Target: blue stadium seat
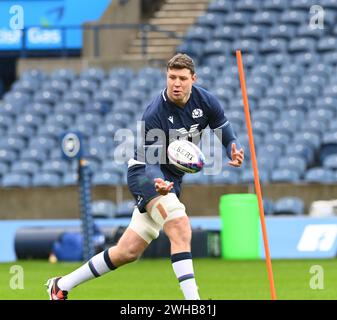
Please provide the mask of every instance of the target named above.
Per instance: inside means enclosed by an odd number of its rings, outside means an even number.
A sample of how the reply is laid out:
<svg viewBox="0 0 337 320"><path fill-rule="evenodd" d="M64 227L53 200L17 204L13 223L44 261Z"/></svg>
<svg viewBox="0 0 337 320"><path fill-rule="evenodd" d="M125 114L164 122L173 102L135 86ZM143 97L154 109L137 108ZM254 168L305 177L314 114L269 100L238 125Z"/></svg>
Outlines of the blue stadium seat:
<svg viewBox="0 0 337 320"><path fill-rule="evenodd" d="M213 92L218 98L219 99L223 101L229 102L234 96L234 92L232 89L222 86L220 87L215 87L217 88L213 89Z"/></svg>
<svg viewBox="0 0 337 320"><path fill-rule="evenodd" d="M200 172L199 173L193 174L187 174L183 176L183 180L184 184L188 185L195 184L199 185L200 184L205 184L210 182L209 177L204 175ZM206 177L207 177L207 181L206 183L206 179L203 178Z"/></svg>
<svg viewBox="0 0 337 320"><path fill-rule="evenodd" d="M300 132L296 132L293 137L293 142L305 144L307 145L315 150L316 150L320 147L321 141L321 139L319 135L307 130Z"/></svg>
<svg viewBox="0 0 337 320"><path fill-rule="evenodd" d="M284 141L284 143L289 143L291 139L292 134L296 132L298 127L298 123L296 118L283 118L285 113L283 112L281 115L281 119L274 124L273 126L273 130L274 132L270 134L271 138L274 134L274 138L271 139L277 139L274 141Z"/></svg>
<svg viewBox="0 0 337 320"><path fill-rule="evenodd" d="M144 92L136 90L129 90L125 92L124 92L120 100L123 100L132 102L141 105L139 104L147 103L147 96Z"/></svg>
<svg viewBox="0 0 337 320"><path fill-rule="evenodd" d="M263 136L268 133L270 132L271 128L271 124L260 120L254 120L252 124L252 128L254 135L255 133Z"/></svg>
<svg viewBox="0 0 337 320"><path fill-rule="evenodd" d="M34 161L35 161L41 164L47 159L47 152L38 148L31 148L22 150L20 156L21 160Z"/></svg>
<svg viewBox="0 0 337 320"><path fill-rule="evenodd" d="M98 90L98 85L96 81L95 80L87 79L81 79L81 78L72 82L70 90L77 90L86 92L91 95L92 94Z"/></svg>
<svg viewBox="0 0 337 320"><path fill-rule="evenodd" d="M10 168L9 164L1 161L0 164L0 176L2 176L8 172L9 172L9 166Z"/></svg>
<svg viewBox="0 0 337 320"><path fill-rule="evenodd" d="M239 182L239 172L234 171L230 169L225 169L218 175L211 176L211 183L214 184L227 184L225 185L238 184Z"/></svg>
<svg viewBox="0 0 337 320"><path fill-rule="evenodd" d="M97 133L98 135L102 135L107 136L114 137L115 132L119 129L121 128L119 124L113 123L102 123L98 128Z"/></svg>
<svg viewBox="0 0 337 320"><path fill-rule="evenodd" d="M320 62L320 55L315 52L316 51L310 52L306 52L302 51L304 52L300 52L293 54L293 60L295 63L304 65L306 67L311 65L316 64Z"/></svg>
<svg viewBox="0 0 337 320"><path fill-rule="evenodd" d="M48 104L54 104L60 100L60 96L54 89L53 91L49 89L43 89L45 90L37 91L34 95L33 101L36 102L38 102L43 104L47 103Z"/></svg>
<svg viewBox="0 0 337 320"><path fill-rule="evenodd" d="M252 23L259 25L271 26L277 22L279 22L278 21L280 17L279 13L274 11L273 11L262 10L255 13L252 19Z"/></svg>
<svg viewBox="0 0 337 320"><path fill-rule="evenodd" d="M264 97L259 100L259 106L258 110L269 111L267 112L271 111L277 113L278 113L283 109L285 108L285 101L283 98L279 97Z"/></svg>
<svg viewBox="0 0 337 320"><path fill-rule="evenodd" d="M121 184L121 179L120 175L116 173L112 173L108 171L102 171L100 172L95 172L93 175L92 179L92 183L94 186L98 185L102 185L115 186Z"/></svg>
<svg viewBox="0 0 337 320"><path fill-rule="evenodd" d="M202 26L213 28L213 29L222 24L223 24L224 20L226 16L224 15L220 12L207 12L207 13L198 17L196 23L197 25Z"/></svg>
<svg viewBox="0 0 337 320"><path fill-rule="evenodd" d="M263 8L266 9L281 12L288 8L289 4L289 1L287 0L265 0L263 3Z"/></svg>
<svg viewBox="0 0 337 320"><path fill-rule="evenodd" d="M61 160L54 159L56 160L49 160L43 163L41 168L43 173L49 173L54 174L61 175L65 174L68 170L69 164L70 163L65 160Z"/></svg>
<svg viewBox="0 0 337 320"><path fill-rule="evenodd" d="M289 86L282 84L276 84L266 89L266 97L280 99L285 99L291 95L292 88L289 87Z"/></svg>
<svg viewBox="0 0 337 320"><path fill-rule="evenodd" d="M326 64L333 65L335 65L337 62L337 52L333 52L329 51L321 54L322 62Z"/></svg>
<svg viewBox="0 0 337 320"><path fill-rule="evenodd" d="M112 67L114 68L110 69L108 78L111 79L118 79L122 80L125 84L128 84L131 79L132 79L134 75L134 70L133 72L132 68L126 67Z"/></svg>
<svg viewBox="0 0 337 320"><path fill-rule="evenodd" d="M8 164L9 164L17 159L18 156L16 152L12 150L4 149L0 149L0 161L5 163Z"/></svg>
<svg viewBox="0 0 337 320"><path fill-rule="evenodd" d="M320 62L319 63L309 66L308 70L308 74L314 74L325 77L329 77L330 75L334 74L334 70L333 66Z"/></svg>
<svg viewBox="0 0 337 320"><path fill-rule="evenodd" d="M74 186L78 184L78 173L75 171L68 171L63 175L61 184L64 186Z"/></svg>
<svg viewBox="0 0 337 320"><path fill-rule="evenodd" d="M227 53L230 51L230 45L229 41L225 40L209 40L204 46L204 50L203 54L206 56L218 55L222 54Z"/></svg>
<svg viewBox="0 0 337 320"><path fill-rule="evenodd" d="M76 126L78 124L90 125L92 124L94 125L98 125L102 123L103 119L103 118L99 113L95 112L84 112L86 113L77 114L75 121Z"/></svg>
<svg viewBox="0 0 337 320"><path fill-rule="evenodd" d="M14 125L9 128L7 132L7 134L11 136L15 136L23 138L28 140L28 139L34 135L35 131L35 127L31 125L27 124L20 124L18 125Z"/></svg>
<svg viewBox="0 0 337 320"><path fill-rule="evenodd" d="M304 78L302 82L302 86L307 85L311 86L315 86L319 87L320 91L325 86L328 81L327 77L322 76L317 74L308 72L306 77Z"/></svg>
<svg viewBox="0 0 337 320"><path fill-rule="evenodd" d="M124 83L126 82L121 79L117 78L109 79L109 78L102 81L101 88L103 90L109 90L119 95L125 90L128 88L128 83Z"/></svg>
<svg viewBox="0 0 337 320"><path fill-rule="evenodd" d="M337 153L333 154L330 154L326 156L323 160L323 164L322 162L324 168L335 170L337 169Z"/></svg>
<svg viewBox="0 0 337 320"><path fill-rule="evenodd" d="M298 27L296 36L302 38L318 39L323 37L325 33L325 29L313 28L308 27L308 23L304 23L304 24Z"/></svg>
<svg viewBox="0 0 337 320"><path fill-rule="evenodd" d="M281 146L273 144L261 144L257 149L257 154L258 158L261 157L269 157L269 161L272 161L273 157L274 159L278 159L283 153L283 150Z"/></svg>
<svg viewBox="0 0 337 320"><path fill-rule="evenodd" d="M252 169L244 169L241 174L240 178L240 182L242 183L249 184L253 184L254 182L254 174ZM260 163L258 163L259 178L261 183L264 184L268 182L269 182L269 175L268 170L260 166Z"/></svg>
<svg viewBox="0 0 337 320"><path fill-rule="evenodd" d="M239 26L225 25L220 25L213 31L212 38L212 39L217 40L223 40L232 41L236 40L239 36L240 32L240 28ZM212 37L207 37L209 38L206 38L202 41L206 41L210 39Z"/></svg>
<svg viewBox="0 0 337 320"><path fill-rule="evenodd" d="M23 105L29 103L31 100L31 95L28 94L23 92L17 91L10 91L6 93L5 93L2 98L4 101L10 103Z"/></svg>
<svg viewBox="0 0 337 320"><path fill-rule="evenodd" d="M275 201L274 210L274 215L294 215L298 216L304 214L304 201L301 199L297 197L284 197Z"/></svg>
<svg viewBox="0 0 337 320"><path fill-rule="evenodd" d="M117 125L115 126L123 127L127 127L130 122L132 122L133 117L128 114L129 113L115 112L111 114L108 114L105 118L105 123L111 123Z"/></svg>
<svg viewBox="0 0 337 320"><path fill-rule="evenodd" d="M60 68L53 71L50 76L51 80L55 80L66 81L68 84L74 80L76 76L75 72L71 69L64 68Z"/></svg>
<svg viewBox="0 0 337 320"><path fill-rule="evenodd" d="M44 103L35 102L27 104L24 109L26 114L33 114L42 117L44 117L52 113L54 109L50 104Z"/></svg>
<svg viewBox="0 0 337 320"><path fill-rule="evenodd" d="M317 85L311 84L304 84L306 85L302 85L294 89L294 97L300 97L304 98L313 99L320 95L321 91L319 87Z"/></svg>
<svg viewBox="0 0 337 320"><path fill-rule="evenodd" d="M68 85L67 81L59 79L51 79L51 80L44 83L43 82L42 89L42 90L46 90L57 93L59 95L63 95L68 89L69 85Z"/></svg>
<svg viewBox="0 0 337 320"><path fill-rule="evenodd" d="M332 154L336 154L337 152L337 131L330 131L325 133L324 132L322 139L322 143L319 156L320 158L320 162L323 163L326 157Z"/></svg>
<svg viewBox="0 0 337 320"><path fill-rule="evenodd" d="M37 187L57 187L61 186L62 181L61 176L57 174L49 173L42 172L42 173L35 173L32 179L32 186Z"/></svg>
<svg viewBox="0 0 337 320"><path fill-rule="evenodd" d="M26 70L21 74L20 78L26 80L36 80L43 81L46 76L43 71L37 68L33 68Z"/></svg>
<svg viewBox="0 0 337 320"><path fill-rule="evenodd" d="M29 125L34 127L38 127L44 122L44 118L35 114L28 113L24 113L24 114L18 116L16 120L17 125Z"/></svg>
<svg viewBox="0 0 337 320"><path fill-rule="evenodd" d="M8 116L10 117L14 117L22 112L25 108L25 106L20 105L22 104L8 103L4 102L0 102L0 115Z"/></svg>
<svg viewBox="0 0 337 320"><path fill-rule="evenodd" d="M223 24L234 26L240 26L242 27L251 21L253 17L253 14L249 12L241 12L237 11L225 16L224 17L224 22Z"/></svg>
<svg viewBox="0 0 337 320"><path fill-rule="evenodd" d="M276 168L276 169L273 170L271 174L271 182L276 183L295 183L299 181L300 179L300 172L293 170L283 168L281 169Z"/></svg>
<svg viewBox="0 0 337 320"><path fill-rule="evenodd" d="M328 36L326 37L320 38L320 39L317 44L317 51L321 53L328 52L333 52L336 50L337 42L335 36Z"/></svg>
<svg viewBox="0 0 337 320"><path fill-rule="evenodd" d="M331 119L332 119L336 116L336 112L330 109L331 108L325 109L327 108L318 107L317 109L313 109L308 111L308 119L316 119L321 120L327 122Z"/></svg>
<svg viewBox="0 0 337 320"><path fill-rule="evenodd" d="M259 109L255 111L254 112L252 115L252 121L264 121L270 124L268 125L270 125L278 118L279 114L278 111L271 108L272 109Z"/></svg>
<svg viewBox="0 0 337 320"><path fill-rule="evenodd" d="M303 110L294 108L289 108L286 110L282 110L280 118L283 120L287 120L293 122L288 125L291 126L292 126L293 132L297 128L299 123L304 119L306 114L305 113ZM287 126L286 122L284 125Z"/></svg>
<svg viewBox="0 0 337 320"><path fill-rule="evenodd" d="M177 54L178 52L188 54L191 58L195 60L196 63L200 60L205 47L200 41L190 40L191 41L186 41L181 44L178 46L177 46L176 50Z"/></svg>
<svg viewBox="0 0 337 320"><path fill-rule="evenodd" d="M112 112L113 108L113 104L109 103L101 102L97 101L93 101L88 103L84 106L84 112L87 112L92 113L90 112L97 113L103 115Z"/></svg>
<svg viewBox="0 0 337 320"><path fill-rule="evenodd" d="M233 9L233 3L229 1L225 0L212 0L208 6L207 11L210 12L221 13L226 14L232 11Z"/></svg>
<svg viewBox="0 0 337 320"><path fill-rule="evenodd" d="M298 97L291 96L293 97L289 97L287 103L287 108L289 109L293 109L300 110L304 112L306 112L311 109L312 109L313 105L314 105L312 100L308 98L305 98L301 96L296 96Z"/></svg>
<svg viewBox="0 0 337 320"><path fill-rule="evenodd" d="M269 144L277 146L279 146L282 148L284 147L291 142L291 135L287 133L284 131L276 131L274 128L274 131L265 135L264 143L269 145Z"/></svg>
<svg viewBox="0 0 337 320"><path fill-rule="evenodd" d="M287 146L286 145L285 154L286 155L290 157L293 156L300 156L304 158L305 159L307 164L312 163L312 162L314 158L314 148L310 146L309 146L305 143L297 142L293 142L293 143Z"/></svg>
<svg viewBox="0 0 337 320"><path fill-rule="evenodd" d="M40 149L44 151L49 151L57 146L57 144L58 140L54 138L42 135L32 137L29 141L28 148L35 148Z"/></svg>
<svg viewBox="0 0 337 320"><path fill-rule="evenodd" d="M294 63L292 63L290 64L281 66L280 70L280 74L283 75L287 75L291 76L295 75L296 76L300 76L304 74L305 72L305 68L303 65Z"/></svg>
<svg viewBox="0 0 337 320"><path fill-rule="evenodd" d="M66 102L78 103L83 105L90 101L90 95L86 92L82 90L72 90L66 92L63 97L63 101Z"/></svg>
<svg viewBox="0 0 337 320"><path fill-rule="evenodd" d="M0 137L0 149L12 150L18 152L22 150L26 145L26 141L23 139L19 137L15 136L6 136L4 137Z"/></svg>
<svg viewBox="0 0 337 320"><path fill-rule="evenodd" d="M94 136L89 138L89 146L101 148L100 147L107 149L113 148L114 144L113 136L100 135L96 135Z"/></svg>
<svg viewBox="0 0 337 320"><path fill-rule="evenodd" d="M300 10L285 10L281 15L280 20L279 18L279 23L286 24L288 24L298 26L305 23L308 18L308 12L304 12Z"/></svg>
<svg viewBox="0 0 337 320"><path fill-rule="evenodd" d="M292 25L286 24L281 24L279 25L277 24L270 29L269 37L271 38L275 38L288 40L293 39L296 33L296 27Z"/></svg>
<svg viewBox="0 0 337 320"><path fill-rule="evenodd" d="M325 184L334 183L333 172L332 170L321 167L314 167L307 170L304 177L304 180L309 183L316 183Z"/></svg>
<svg viewBox="0 0 337 320"><path fill-rule="evenodd" d="M266 153L268 154L261 153L263 154L259 154L258 152L257 159L258 168L267 172L268 174L268 181L270 181L270 174L274 169L276 166L276 161L277 157L272 154ZM259 152L259 147L257 151Z"/></svg>
<svg viewBox="0 0 337 320"><path fill-rule="evenodd" d="M125 200L117 204L116 212L115 213L115 217L118 218L127 217L131 217L134 209L135 208L135 204L134 200Z"/></svg>
<svg viewBox="0 0 337 320"><path fill-rule="evenodd" d="M285 39L275 38L270 38L272 39L267 39L260 43L259 52L262 54L281 53L285 53L288 45L286 40Z"/></svg>
<svg viewBox="0 0 337 320"><path fill-rule="evenodd" d="M249 12L254 12L259 11L261 7L261 3L257 2L253 0L240 0L236 2L235 9L237 11L244 12L248 11Z"/></svg>
<svg viewBox="0 0 337 320"><path fill-rule="evenodd" d="M51 124L45 124L39 127L37 131L37 134L40 135L48 136L57 139L61 136L60 135L66 131L66 127L63 123L63 125L55 123Z"/></svg>
<svg viewBox="0 0 337 320"><path fill-rule="evenodd" d="M48 116L45 122L45 124L61 126L62 127L66 127L71 125L74 123L74 119L72 116L63 114L61 113L59 114L55 113Z"/></svg>
<svg viewBox="0 0 337 320"><path fill-rule="evenodd" d="M265 59L265 63L271 65L275 67L280 67L283 65L285 65L290 64L291 60L290 56L288 54L284 53L270 53L272 54L268 54Z"/></svg>
<svg viewBox="0 0 337 320"><path fill-rule="evenodd" d="M7 114L0 114L0 125L5 127L9 127L8 128L13 126L14 122L14 117Z"/></svg>
<svg viewBox="0 0 337 320"><path fill-rule="evenodd" d="M80 78L84 79L93 80L97 82L101 82L104 78L105 77L105 73L103 69L102 68L92 67L91 68L85 69L80 72Z"/></svg>
<svg viewBox="0 0 337 320"><path fill-rule="evenodd" d="M298 155L299 156L287 156L287 155L279 158L277 167L279 168L283 168L288 169L295 170L300 173L301 176L305 171L307 166L307 163L305 158Z"/></svg>
<svg viewBox="0 0 337 320"><path fill-rule="evenodd" d="M121 175L122 175L127 171L127 167L126 165L118 164L115 163L113 158L106 158L108 159L104 159L101 166L102 171L117 173Z"/></svg>
<svg viewBox="0 0 337 320"><path fill-rule="evenodd" d="M328 126L329 131L337 131L337 119L330 119L330 122Z"/></svg>
<svg viewBox="0 0 337 320"><path fill-rule="evenodd" d="M114 218L117 210L117 207L112 201L108 200L96 200L91 202L91 209L93 217L97 219L98 218Z"/></svg>
<svg viewBox="0 0 337 320"><path fill-rule="evenodd" d="M27 174L12 173L8 173L4 175L2 179L2 186L6 188L14 187L25 188L29 187L31 184L31 179L29 175Z"/></svg>
<svg viewBox="0 0 337 320"><path fill-rule="evenodd" d="M254 76L262 76L270 80L272 80L274 76L275 74L276 76L276 68L271 65L263 64L257 64L259 65L254 66L251 72Z"/></svg>
<svg viewBox="0 0 337 320"><path fill-rule="evenodd" d="M232 54L236 54L234 53L238 50L241 50L246 67L247 65L247 54L253 54L257 53L258 49L259 41L254 39L248 39L242 38L238 40L236 40L233 42L231 50Z"/></svg>
<svg viewBox="0 0 337 320"><path fill-rule="evenodd" d="M40 86L40 82L38 81L31 80L19 79L13 83L11 90L23 92L29 94L33 94Z"/></svg>
<svg viewBox="0 0 337 320"><path fill-rule="evenodd" d="M309 52L314 50L316 46L316 43L314 39L306 38L296 38L294 39L293 39L289 42L288 51L292 53Z"/></svg>
<svg viewBox="0 0 337 320"><path fill-rule="evenodd" d="M24 174L28 174L32 176L34 174L40 170L40 166L38 162L34 161L23 161L19 160L12 163L11 170L12 173Z"/></svg>
<svg viewBox="0 0 337 320"><path fill-rule="evenodd" d="M269 86L270 84L269 80L265 77L261 75L257 75L259 76L252 76L248 77L246 81L248 85L249 86L253 86L265 89L265 88Z"/></svg>
<svg viewBox="0 0 337 320"><path fill-rule="evenodd" d="M63 114L67 116L75 117L77 114L81 114L83 110L83 108L80 104L76 103L68 102L61 102L57 104L56 104L54 108L55 113L59 114Z"/></svg>
<svg viewBox="0 0 337 320"><path fill-rule="evenodd" d="M326 129L326 123L325 123L318 119L306 119L306 121L301 121L300 124L300 130L304 131L305 130L311 131L317 134L321 135Z"/></svg>
<svg viewBox="0 0 337 320"><path fill-rule="evenodd" d="M202 26L194 25L188 29L185 35L184 34L185 41L206 41L212 37L212 28L208 26ZM213 38L215 38L216 29L213 34Z"/></svg>

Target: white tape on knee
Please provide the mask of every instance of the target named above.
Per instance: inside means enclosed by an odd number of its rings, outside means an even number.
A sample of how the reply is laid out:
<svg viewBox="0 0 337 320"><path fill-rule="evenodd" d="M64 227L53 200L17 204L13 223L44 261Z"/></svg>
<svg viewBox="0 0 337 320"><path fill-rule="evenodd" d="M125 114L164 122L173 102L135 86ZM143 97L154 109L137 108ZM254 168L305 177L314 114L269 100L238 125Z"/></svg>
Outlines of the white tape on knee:
<svg viewBox="0 0 337 320"><path fill-rule="evenodd" d="M184 216L186 216L186 210L184 204L182 204L174 193L170 193L166 195L161 197L153 206L150 214L153 220L163 228L164 223L170 220Z"/></svg>
<svg viewBox="0 0 337 320"><path fill-rule="evenodd" d="M148 243L149 243L154 239L156 239L159 235L159 234L161 227L150 217L148 213L140 213L137 207L136 207L133 212L132 218L129 227Z"/></svg>

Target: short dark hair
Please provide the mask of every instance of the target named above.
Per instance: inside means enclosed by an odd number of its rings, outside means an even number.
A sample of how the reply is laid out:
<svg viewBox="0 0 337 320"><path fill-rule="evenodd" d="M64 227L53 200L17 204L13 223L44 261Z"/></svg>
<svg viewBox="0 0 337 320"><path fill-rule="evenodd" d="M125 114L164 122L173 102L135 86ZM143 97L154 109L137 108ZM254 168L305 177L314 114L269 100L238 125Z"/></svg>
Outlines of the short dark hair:
<svg viewBox="0 0 337 320"><path fill-rule="evenodd" d="M194 62L192 58L186 54L178 53L169 60L167 64L167 70L172 69L186 69L190 70L191 74L194 75L195 73L195 67Z"/></svg>

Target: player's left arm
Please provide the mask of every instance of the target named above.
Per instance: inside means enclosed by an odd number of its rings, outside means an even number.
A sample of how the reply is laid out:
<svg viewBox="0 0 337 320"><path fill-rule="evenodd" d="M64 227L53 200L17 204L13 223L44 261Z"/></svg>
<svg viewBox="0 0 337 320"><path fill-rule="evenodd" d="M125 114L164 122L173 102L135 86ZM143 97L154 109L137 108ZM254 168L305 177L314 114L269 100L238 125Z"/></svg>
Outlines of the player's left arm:
<svg viewBox="0 0 337 320"><path fill-rule="evenodd" d="M222 143L226 150L227 155L230 160L228 164L235 167L239 167L242 165L244 158L244 151L242 147L230 122L224 114L223 108L218 100L215 97L209 96L210 104L209 124L211 128Z"/></svg>

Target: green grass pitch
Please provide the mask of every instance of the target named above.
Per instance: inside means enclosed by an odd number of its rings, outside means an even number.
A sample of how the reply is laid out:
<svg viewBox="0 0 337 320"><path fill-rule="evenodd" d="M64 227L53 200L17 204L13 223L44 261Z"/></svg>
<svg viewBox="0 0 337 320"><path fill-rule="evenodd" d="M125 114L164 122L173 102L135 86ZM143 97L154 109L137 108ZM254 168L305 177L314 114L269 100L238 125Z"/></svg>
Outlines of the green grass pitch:
<svg viewBox="0 0 337 320"><path fill-rule="evenodd" d="M69 299L107 300L170 300L183 299L177 280L174 275L169 259L142 259L134 263L122 267L99 278L87 282L73 289L69 295ZM194 259L194 265L196 277L202 299L225 300L270 300L270 292L267 271L265 261L231 261L219 259L210 259ZM337 259L327 260L276 260L272 261L277 298L281 300L323 300L337 299ZM17 261L17 262L0 264L0 300L10 299L17 300L31 299L44 300L48 299L45 289L44 284L48 278L69 273L79 266L79 263L57 263L53 264L43 261ZM16 277L18 273L11 273L11 268L14 264L23 267L23 289L12 289L10 284L19 284ZM323 273L320 279L323 288L311 289L310 284L317 283L317 273L312 273L315 265L321 266Z"/></svg>

